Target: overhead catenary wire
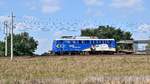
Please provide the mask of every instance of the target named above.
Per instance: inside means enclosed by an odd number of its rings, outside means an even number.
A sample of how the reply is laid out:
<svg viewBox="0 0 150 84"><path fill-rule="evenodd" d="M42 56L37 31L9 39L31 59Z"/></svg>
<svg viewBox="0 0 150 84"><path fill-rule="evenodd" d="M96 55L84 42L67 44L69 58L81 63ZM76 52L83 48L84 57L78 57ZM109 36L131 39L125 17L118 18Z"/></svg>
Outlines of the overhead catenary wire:
<svg viewBox="0 0 150 84"><path fill-rule="evenodd" d="M82 18L70 19L72 18L67 19L63 17L51 17L43 19L34 17L34 18L29 17L31 18L23 17L25 18L16 18L16 25L14 26L17 26L19 22L20 23L25 25L21 27L23 28L17 27L16 29L19 31L35 31L48 32L56 30L55 31L77 32L88 27L90 28L90 27L94 28L98 28L99 25L107 25L105 24L107 23L103 22L99 20L95 20L91 18L86 20ZM137 26L137 23L131 23L127 22L129 23L124 25L125 26L120 25L117 27L126 28L126 27L130 28L129 31L134 33L139 31L137 29L133 28ZM115 22L117 23L111 23L113 22L109 23L109 21L107 24L112 24L111 25L111 26L115 26L119 23ZM123 24L122 22L121 24Z"/></svg>

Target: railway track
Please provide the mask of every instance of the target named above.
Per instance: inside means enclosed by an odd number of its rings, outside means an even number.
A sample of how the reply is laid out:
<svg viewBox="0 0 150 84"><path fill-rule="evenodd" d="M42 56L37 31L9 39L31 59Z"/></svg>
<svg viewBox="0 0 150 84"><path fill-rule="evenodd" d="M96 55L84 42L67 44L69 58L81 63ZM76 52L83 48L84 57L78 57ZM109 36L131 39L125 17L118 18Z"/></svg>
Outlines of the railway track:
<svg viewBox="0 0 150 84"><path fill-rule="evenodd" d="M52 56L61 56L72 57L85 56L92 56L105 57L119 57L117 56L121 57L119 56L126 57L132 57L136 56L134 57L139 56L150 56L149 54L114 54L110 55L104 54L100 54L96 55L49 55Z"/></svg>

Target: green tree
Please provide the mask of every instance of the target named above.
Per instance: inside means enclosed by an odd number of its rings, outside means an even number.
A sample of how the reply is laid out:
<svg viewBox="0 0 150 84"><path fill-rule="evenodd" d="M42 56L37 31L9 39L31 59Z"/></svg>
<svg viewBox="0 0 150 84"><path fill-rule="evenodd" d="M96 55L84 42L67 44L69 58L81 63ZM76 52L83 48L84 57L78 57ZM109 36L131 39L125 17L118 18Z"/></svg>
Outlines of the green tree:
<svg viewBox="0 0 150 84"><path fill-rule="evenodd" d="M149 42L146 47L149 51L150 49L150 42Z"/></svg>
<svg viewBox="0 0 150 84"><path fill-rule="evenodd" d="M92 29L88 28L83 30L81 30L81 36L97 36L98 38L105 39L112 39L113 38L118 41L123 40L132 40L131 36L133 35L129 32L122 31L120 28L118 29L114 27L108 25L106 26L100 26L97 28Z"/></svg>
<svg viewBox="0 0 150 84"><path fill-rule="evenodd" d="M150 54L150 40L146 47L146 50L147 54Z"/></svg>
<svg viewBox="0 0 150 84"><path fill-rule="evenodd" d="M0 56L4 56L4 42L0 41Z"/></svg>
<svg viewBox="0 0 150 84"><path fill-rule="evenodd" d="M24 33L16 34L12 35L14 36L13 40L14 46L13 45L14 49L14 52L13 50L14 54L14 55L19 56L30 56L34 55L35 50L36 50L38 45L38 41L35 41L33 37L30 37L28 33L26 32L22 32ZM11 37L9 34L8 39L8 53L10 56L10 41ZM1 47L3 43L4 45L3 41L0 45ZM1 50L4 52L3 46Z"/></svg>

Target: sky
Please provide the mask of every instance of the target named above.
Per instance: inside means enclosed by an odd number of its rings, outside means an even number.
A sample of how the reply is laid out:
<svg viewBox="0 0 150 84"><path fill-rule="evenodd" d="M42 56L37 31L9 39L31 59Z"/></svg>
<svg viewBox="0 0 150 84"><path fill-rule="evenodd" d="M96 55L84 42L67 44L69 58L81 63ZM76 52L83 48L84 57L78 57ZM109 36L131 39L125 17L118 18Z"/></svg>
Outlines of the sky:
<svg viewBox="0 0 150 84"><path fill-rule="evenodd" d="M10 17L9 17L12 11L14 12L15 18L14 17L15 26L14 33L27 32L37 40L38 40L39 44L37 51L34 53L40 54L47 51L51 50L52 42L53 40L62 36L69 35L78 36L80 35L80 31L81 29L90 28L95 28L99 26L100 25L109 25L113 26L117 28L120 28L125 31L129 31L133 33L133 38L136 39L149 39L150 35L150 4L149 6L150 0L0 0L0 40L3 40L4 38L3 22L6 21L10 22Z"/></svg>

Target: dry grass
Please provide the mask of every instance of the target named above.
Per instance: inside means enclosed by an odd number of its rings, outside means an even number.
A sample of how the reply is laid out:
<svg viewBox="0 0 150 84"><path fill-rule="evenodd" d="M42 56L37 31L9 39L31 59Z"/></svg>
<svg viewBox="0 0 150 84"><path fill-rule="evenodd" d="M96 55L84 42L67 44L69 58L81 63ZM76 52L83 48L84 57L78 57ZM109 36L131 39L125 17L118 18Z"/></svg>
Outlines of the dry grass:
<svg viewBox="0 0 150 84"><path fill-rule="evenodd" d="M150 56L138 55L140 56L89 56L71 56L65 57L61 56L53 57L39 57L35 58L23 57L24 58L18 57L14 59L16 60L11 61L7 58L0 58L0 83L5 84L56 84L150 84Z"/></svg>

